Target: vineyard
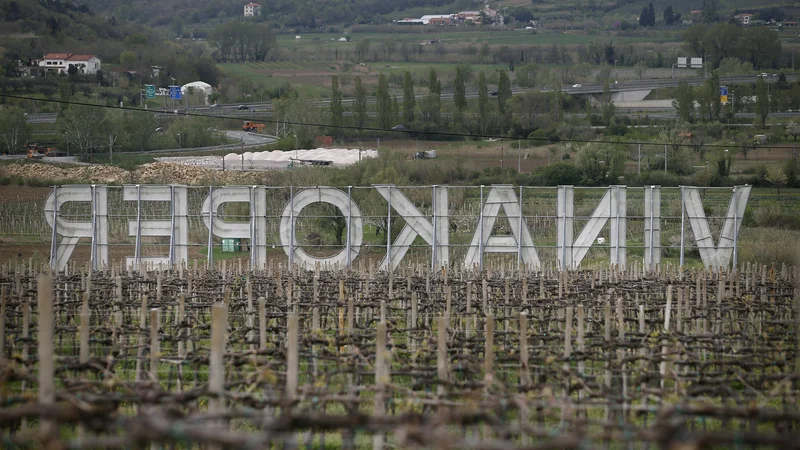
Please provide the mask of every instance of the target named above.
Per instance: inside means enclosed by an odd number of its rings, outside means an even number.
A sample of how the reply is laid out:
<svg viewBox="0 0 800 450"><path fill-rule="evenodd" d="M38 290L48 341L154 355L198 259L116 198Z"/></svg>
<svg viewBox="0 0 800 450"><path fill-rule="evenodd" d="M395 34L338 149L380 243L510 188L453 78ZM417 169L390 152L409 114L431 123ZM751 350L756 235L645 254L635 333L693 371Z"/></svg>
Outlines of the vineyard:
<svg viewBox="0 0 800 450"><path fill-rule="evenodd" d="M800 444L800 312L797 289L798 272L794 267L744 264L729 271L679 270L666 264L645 272L637 263L625 268L613 265L567 272L517 270L515 265L488 265L484 271L429 270L427 264L406 265L388 273L363 262L350 270L306 270L273 262L261 270L223 260L212 266L176 266L169 270L140 272L114 264L97 272L74 264L58 274L30 262L0 272L2 292L0 322L0 436L3 448L87 449L92 448L450 448L454 449L725 448L798 448Z"/></svg>

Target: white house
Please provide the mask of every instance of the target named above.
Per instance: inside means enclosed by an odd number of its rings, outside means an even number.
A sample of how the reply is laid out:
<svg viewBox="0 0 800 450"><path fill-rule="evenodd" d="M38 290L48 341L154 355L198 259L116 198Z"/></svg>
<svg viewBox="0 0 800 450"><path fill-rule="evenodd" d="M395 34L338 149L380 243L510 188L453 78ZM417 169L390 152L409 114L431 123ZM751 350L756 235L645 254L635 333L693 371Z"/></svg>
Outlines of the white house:
<svg viewBox="0 0 800 450"><path fill-rule="evenodd" d="M44 69L49 72L54 72L60 74L64 74L68 73L70 66L74 66L78 69L78 73L89 75L95 74L101 70L101 60L97 57L91 54L77 55L70 53L53 53L45 55L43 59L39 61L39 67Z"/></svg>
<svg viewBox="0 0 800 450"><path fill-rule="evenodd" d="M734 15L734 17L741 25L745 26L750 25L753 14L749 13L741 13L743 14L738 14Z"/></svg>
<svg viewBox="0 0 800 450"><path fill-rule="evenodd" d="M253 2L246 4L244 7L244 16L247 17L254 17L260 15L261 9L261 5L257 3L251 3Z"/></svg>

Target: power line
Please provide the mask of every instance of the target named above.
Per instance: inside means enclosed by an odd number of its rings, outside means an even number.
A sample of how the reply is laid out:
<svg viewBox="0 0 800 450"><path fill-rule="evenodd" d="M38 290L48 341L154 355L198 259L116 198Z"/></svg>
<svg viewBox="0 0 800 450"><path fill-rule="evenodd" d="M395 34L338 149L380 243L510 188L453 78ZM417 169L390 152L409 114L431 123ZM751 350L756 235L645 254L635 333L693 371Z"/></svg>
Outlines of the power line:
<svg viewBox="0 0 800 450"><path fill-rule="evenodd" d="M393 129L389 130L372 127L361 127L349 125L336 125L307 122L300 122L272 119L256 119L267 123L319 127L356 131L387 132L409 134L427 134L445 137L501 139L508 140L521 140L554 143L604 144L617 145L667 146L674 147L702 148L743 149L755 150L762 148L772 148L766 146L733 144L729 145L680 143L645 141L611 141L595 139L559 139L530 137L518 137L509 135L489 134L473 134L438 131L398 130ZM0 93L0 98L5 98L58 104L72 106L81 106L102 108L143 113L159 114L161 111L129 107L123 107L83 102L31 97ZM248 119L247 115L234 117L212 114L205 114L185 112L180 116L189 117L198 117L225 120L237 120Z"/></svg>

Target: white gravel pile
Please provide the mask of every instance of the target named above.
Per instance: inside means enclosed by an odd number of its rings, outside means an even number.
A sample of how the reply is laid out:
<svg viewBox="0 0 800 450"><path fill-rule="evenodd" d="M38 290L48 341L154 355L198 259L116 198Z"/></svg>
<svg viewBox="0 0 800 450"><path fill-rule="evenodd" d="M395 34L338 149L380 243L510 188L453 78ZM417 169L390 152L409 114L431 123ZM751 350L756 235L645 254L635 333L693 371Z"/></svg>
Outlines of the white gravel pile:
<svg viewBox="0 0 800 450"><path fill-rule="evenodd" d="M373 150L345 149L337 149L317 148L319 149L305 150L279 151L244 152L244 159L245 163L250 162L254 165L260 165L260 163L288 163L291 159L332 161L334 165L350 165L359 161L359 158L374 158L378 156L377 151ZM232 163L241 162L242 158L241 154L233 153L224 156L226 163Z"/></svg>
<svg viewBox="0 0 800 450"><path fill-rule="evenodd" d="M217 156L193 156L161 157L155 158L157 161L192 166L219 169L223 168L223 160L226 167L231 170L241 169L246 170L253 170L269 168L284 168L288 166L290 161L294 159L331 161L335 165L344 166L353 164L359 161L359 149L333 149L319 148L311 150L273 151L234 153L230 153L223 157ZM375 158L379 153L375 150L360 150L360 158Z"/></svg>
<svg viewBox="0 0 800 450"><path fill-rule="evenodd" d="M222 157L218 156L186 156L182 157L162 157L154 158L156 161L163 162L194 166L208 167L213 166L217 166L222 164Z"/></svg>

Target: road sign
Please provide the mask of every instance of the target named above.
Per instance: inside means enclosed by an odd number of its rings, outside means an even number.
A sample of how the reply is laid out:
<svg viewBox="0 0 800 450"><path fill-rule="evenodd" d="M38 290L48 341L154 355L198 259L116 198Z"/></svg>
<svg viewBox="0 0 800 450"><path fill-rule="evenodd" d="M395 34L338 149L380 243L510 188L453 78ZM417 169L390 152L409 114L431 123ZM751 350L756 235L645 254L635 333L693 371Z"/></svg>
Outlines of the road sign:
<svg viewBox="0 0 800 450"><path fill-rule="evenodd" d="M181 98L181 87L179 86L169 86L170 94L170 98L174 100L180 100Z"/></svg>
<svg viewBox="0 0 800 450"><path fill-rule="evenodd" d="M727 104L728 102L728 96L726 95L721 95L720 98L720 102L723 104Z"/></svg>
<svg viewBox="0 0 800 450"><path fill-rule="evenodd" d="M146 99L151 99L155 98L156 89L155 85L145 85Z"/></svg>
<svg viewBox="0 0 800 450"><path fill-rule="evenodd" d="M728 87L726 86L720 86L720 96L727 96L728 94Z"/></svg>

